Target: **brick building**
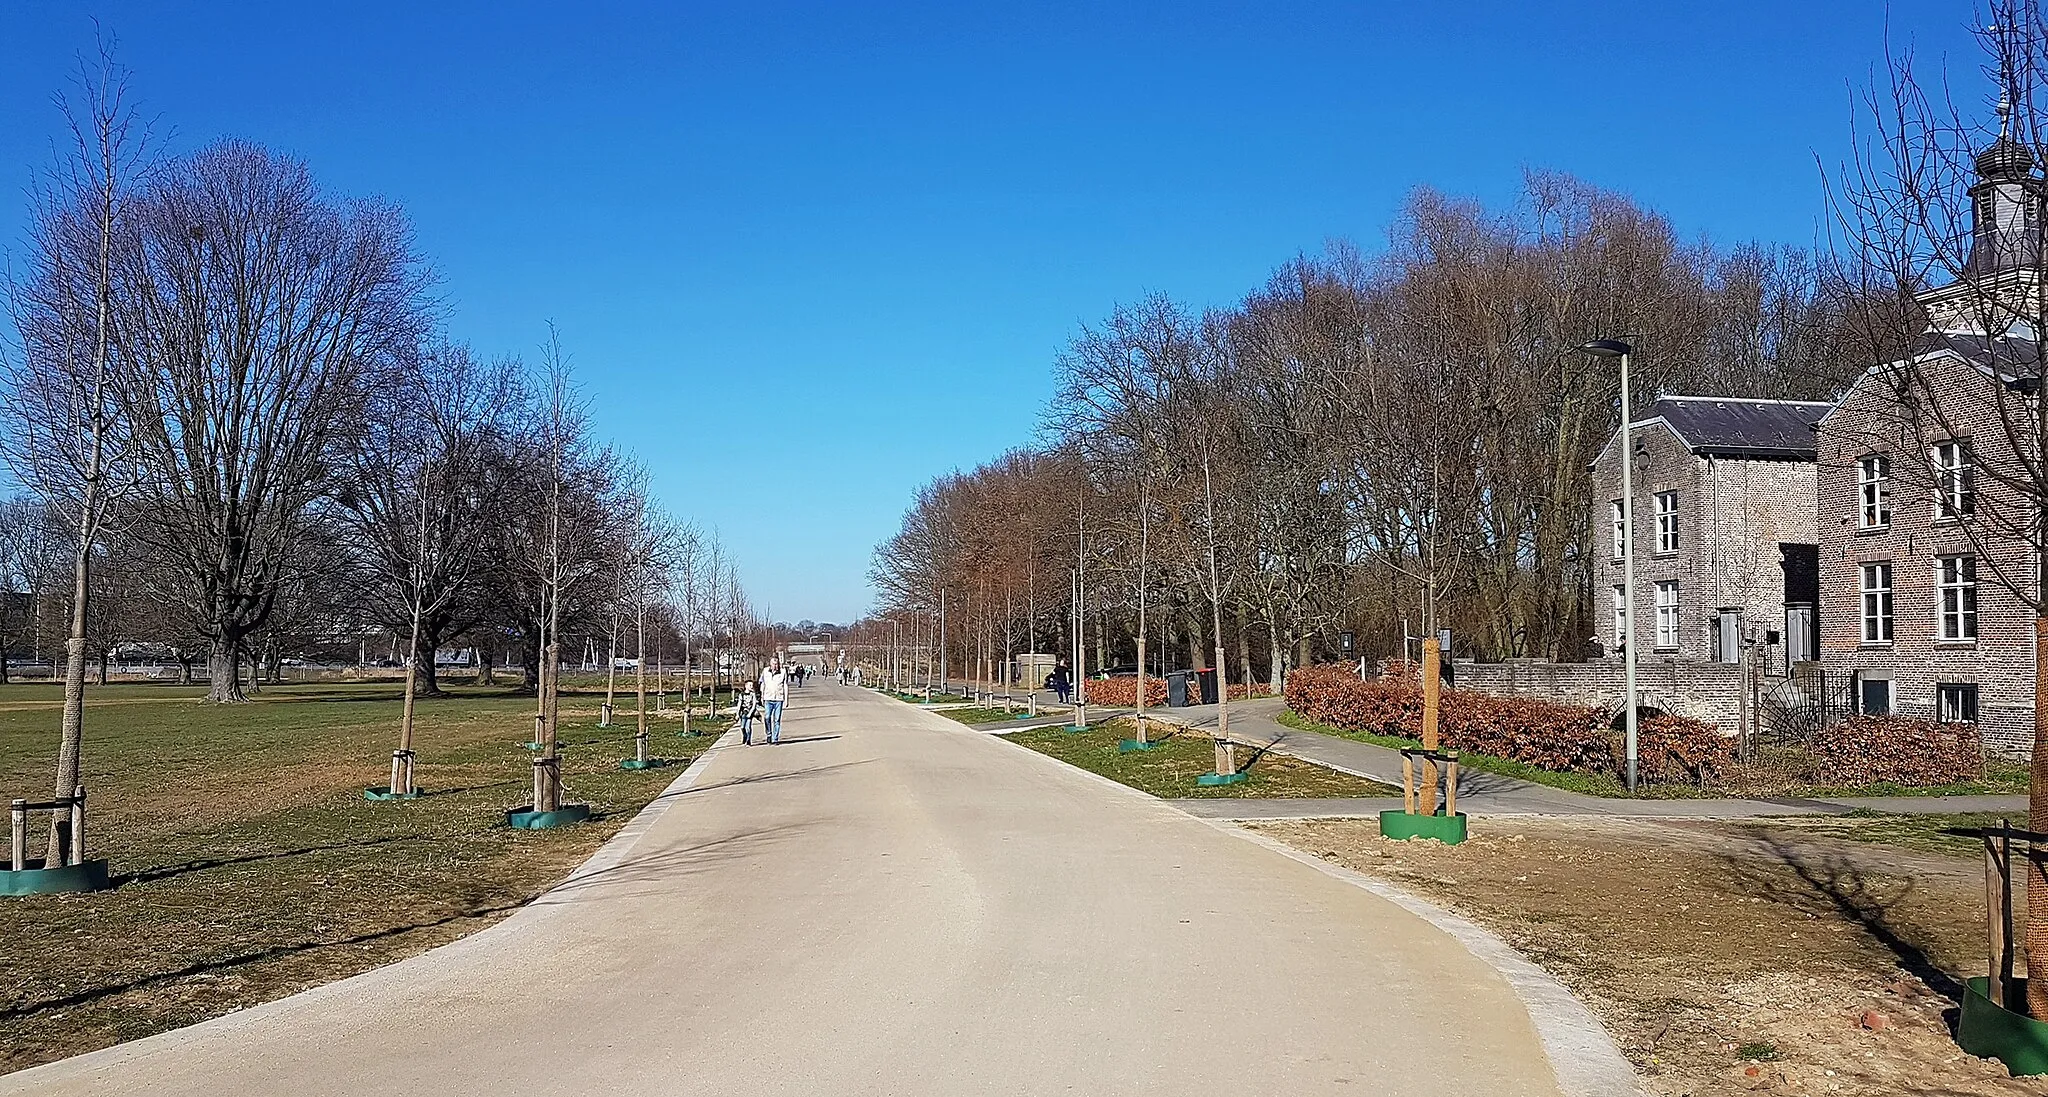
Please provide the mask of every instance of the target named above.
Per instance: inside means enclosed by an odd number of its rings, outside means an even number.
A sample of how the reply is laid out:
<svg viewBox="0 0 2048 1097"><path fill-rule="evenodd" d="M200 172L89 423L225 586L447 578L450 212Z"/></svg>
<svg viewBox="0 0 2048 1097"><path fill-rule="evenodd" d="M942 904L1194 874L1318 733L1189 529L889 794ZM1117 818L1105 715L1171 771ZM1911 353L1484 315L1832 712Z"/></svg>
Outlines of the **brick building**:
<svg viewBox="0 0 2048 1097"><path fill-rule="evenodd" d="M1766 671L1782 674L1790 662L1815 658L1813 623L1816 603L1815 438L1812 425L1830 408L1826 403L1670 396L1657 399L1653 416L1631 425L1634 466L1633 544L1636 561L1636 637L1640 656L1732 664L1760 648ZM1602 606L1599 638L1608 652L1620 652L1625 631L1620 451L1618 430L1592 466L1597 516L1604 520L1600 542L1608 559L1595 587Z"/></svg>
<svg viewBox="0 0 2048 1097"><path fill-rule="evenodd" d="M1975 722L1994 749L2021 754L2031 750L2034 682L2035 504L2018 469L2031 440L2040 373L2033 318L2041 316L2035 240L2044 188L2026 148L2003 137L1977 159L1973 247L1957 281L1921 295L1931 325L1911 356L1866 370L1818 426L1822 661L1856 711Z"/></svg>

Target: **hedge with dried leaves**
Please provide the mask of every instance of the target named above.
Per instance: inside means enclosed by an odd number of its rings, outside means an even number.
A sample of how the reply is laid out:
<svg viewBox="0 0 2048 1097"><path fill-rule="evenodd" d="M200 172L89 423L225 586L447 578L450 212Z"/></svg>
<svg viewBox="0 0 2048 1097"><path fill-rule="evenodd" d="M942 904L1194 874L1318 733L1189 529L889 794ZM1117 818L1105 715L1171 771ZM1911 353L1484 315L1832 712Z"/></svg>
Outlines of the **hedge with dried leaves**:
<svg viewBox="0 0 2048 1097"><path fill-rule="evenodd" d="M1890 716L1853 716L1832 723L1814 735L1808 744L1815 782L1849 786L1883 782L1914 786L1932 786L1960 782L1983 776L1983 744L1975 726L1964 724L1944 724L1925 719Z"/></svg>
<svg viewBox="0 0 2048 1097"><path fill-rule="evenodd" d="M1554 771L1615 773L1625 750L1599 710L1527 697L1446 689L1442 695L1438 734L1443 747L1510 759ZM1415 676L1361 681L1350 664L1299 668L1288 676L1285 691L1287 707L1306 719L1345 729L1414 740L1421 736L1422 690ZM1638 747L1640 773L1648 780L1699 782L1711 779L1732 765L1734 743L1711 725L1684 717L1659 713L1641 722Z"/></svg>

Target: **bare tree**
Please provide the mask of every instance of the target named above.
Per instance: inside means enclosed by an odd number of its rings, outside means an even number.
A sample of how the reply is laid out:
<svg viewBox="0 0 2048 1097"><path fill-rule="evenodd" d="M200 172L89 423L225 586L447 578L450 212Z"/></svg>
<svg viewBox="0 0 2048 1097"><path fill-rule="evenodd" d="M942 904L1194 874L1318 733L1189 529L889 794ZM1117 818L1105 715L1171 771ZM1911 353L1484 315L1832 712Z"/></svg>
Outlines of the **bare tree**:
<svg viewBox="0 0 2048 1097"><path fill-rule="evenodd" d="M131 201L129 240L117 258L110 397L129 430L140 473L137 537L152 548L158 564L180 578L177 591L209 645L209 701L242 700L235 667L244 639L267 622L308 526L309 510L332 490L348 435L362 424L366 375L379 363L417 347L425 276L413 255L403 218L393 206L364 201L336 205L323 199L304 164L252 145L225 141L174 164Z"/></svg>
<svg viewBox="0 0 2048 1097"><path fill-rule="evenodd" d="M108 396L115 360L117 274L132 210L131 183L148 140L128 102L128 72L114 60L114 42L102 36L96 57L80 60L72 94L59 100L71 137L70 151L37 191L30 274L12 297L24 355L9 379L7 409L14 436L9 455L18 474L70 518L73 534L73 579L66 651L65 687L54 794L70 798L78 789L83 745L83 705L94 552L109 500L107 473L122 450L129 424ZM72 844L63 813L53 813L45 865L56 866L83 856Z"/></svg>

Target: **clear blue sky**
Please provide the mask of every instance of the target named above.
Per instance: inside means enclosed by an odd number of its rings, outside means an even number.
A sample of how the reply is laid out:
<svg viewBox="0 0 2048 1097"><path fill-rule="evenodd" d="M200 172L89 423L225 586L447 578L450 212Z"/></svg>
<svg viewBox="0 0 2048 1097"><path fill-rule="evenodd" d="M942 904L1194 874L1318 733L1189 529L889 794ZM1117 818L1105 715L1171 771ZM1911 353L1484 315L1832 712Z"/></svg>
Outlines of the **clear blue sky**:
<svg viewBox="0 0 2048 1097"><path fill-rule="evenodd" d="M1669 212L1684 233L1811 244L1821 215L1816 160L1844 156L1853 102L1890 36L1955 62L1959 91L1978 96L1966 3L1815 0L1702 4L1466 2L816 5L609 0L325 4L14 0L0 5L0 241L21 239L24 186L58 129L49 98L102 19L175 152L230 134L304 156L335 193L386 195L407 207L452 308L452 333L487 351L532 351L550 318L560 325L606 434L648 463L671 508L722 532L757 597L781 619L847 620L867 608L866 562L921 482L1030 440L1050 385L1048 364L1068 333L1121 299L1160 289L1201 304L1230 301L1287 258L1341 236L1375 247L1406 192L1418 183L1501 202L1528 165L1568 170Z"/></svg>

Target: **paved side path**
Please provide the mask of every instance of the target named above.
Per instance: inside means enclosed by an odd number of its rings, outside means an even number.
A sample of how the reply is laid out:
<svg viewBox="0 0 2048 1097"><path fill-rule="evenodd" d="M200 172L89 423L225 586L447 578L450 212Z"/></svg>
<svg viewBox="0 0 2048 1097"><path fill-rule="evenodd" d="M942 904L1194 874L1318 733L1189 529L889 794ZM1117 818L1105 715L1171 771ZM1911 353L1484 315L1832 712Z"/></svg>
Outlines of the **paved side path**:
<svg viewBox="0 0 2048 1097"><path fill-rule="evenodd" d="M2011 812L2023 816L2028 801L2024 795L1923 797L1629 799L1588 795L1468 768L1460 768L1459 808L1470 814L1568 814L1643 817L1738 818L1807 814L1838 814L1859 809L1900 813ZM1399 789L1403 779L1399 752L1364 742L1288 727L1274 719L1285 707L1279 698L1259 698L1230 705L1231 738L1237 742L1266 747L1332 768L1379 781ZM1401 806L1398 795L1387 802L1375 799L1258 801L1217 799L1176 801L1177 806L1208 818L1245 819L1363 815ZM1213 731L1217 723L1216 706L1161 710L1162 718Z"/></svg>
<svg viewBox="0 0 2048 1097"><path fill-rule="evenodd" d="M783 746L722 747L617 864L568 883L498 926L404 963L220 1020L1 1078L0 1093L323 1097L372 1093L549 1097L556 1095L1232 1095L1549 1095L1558 1092L1529 1016L1502 977L1448 936L1388 900L1067 766L867 692L819 683L794 692Z"/></svg>

